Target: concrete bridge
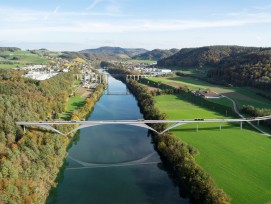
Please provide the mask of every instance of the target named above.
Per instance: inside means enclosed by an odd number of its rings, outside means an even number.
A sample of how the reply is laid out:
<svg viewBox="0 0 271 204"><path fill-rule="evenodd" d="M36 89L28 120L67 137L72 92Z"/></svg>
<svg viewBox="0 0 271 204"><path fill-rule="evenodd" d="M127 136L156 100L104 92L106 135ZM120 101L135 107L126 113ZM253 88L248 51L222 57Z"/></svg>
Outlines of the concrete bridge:
<svg viewBox="0 0 271 204"><path fill-rule="evenodd" d="M100 125L117 124L129 125L134 126L141 127L155 132L159 134L162 134L174 128L185 124L194 123L196 124L196 131L200 130L198 126L200 123L220 123L219 129L222 130L222 123L240 123L240 129L244 128L243 127L243 122L257 121L258 125L261 120L266 120L271 119L271 115L269 116L260 117L252 118L226 119L203 119L201 118L185 120L186 119L180 120L146 120L142 119L138 120L116 120L94 121L49 121L27 122L16 122L17 125L23 126L25 132L25 126L35 126L51 130L61 135L66 136L75 131L88 127ZM51 126L52 125L80 125L67 133L63 133ZM147 124L164 124L162 123L171 124L170 126L161 132L157 131ZM266 136L271 137L268 133L265 133Z"/></svg>
<svg viewBox="0 0 271 204"><path fill-rule="evenodd" d="M126 80L131 79L135 80L139 80L143 78L148 78L156 76L154 75L146 75L142 74L140 75L126 75Z"/></svg>
<svg viewBox="0 0 271 204"><path fill-rule="evenodd" d="M102 78L106 81L104 81L106 85L106 90L104 91L104 95L130 95L130 93L127 87L126 90L124 93L120 92L111 92L110 89L109 83L108 83L110 75L111 76L116 77L120 76L127 81L130 79L137 80L139 80L143 78L149 78L155 76L153 75L140 75L142 74L137 75L133 75L119 74L111 74L101 73L103 74L99 74L104 77Z"/></svg>

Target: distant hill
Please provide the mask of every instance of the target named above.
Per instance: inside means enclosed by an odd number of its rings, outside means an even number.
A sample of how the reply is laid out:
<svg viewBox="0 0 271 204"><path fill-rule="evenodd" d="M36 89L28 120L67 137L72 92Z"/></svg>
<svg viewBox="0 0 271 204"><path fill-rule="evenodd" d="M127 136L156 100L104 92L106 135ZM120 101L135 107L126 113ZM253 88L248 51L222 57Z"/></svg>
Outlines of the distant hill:
<svg viewBox="0 0 271 204"><path fill-rule="evenodd" d="M220 61L226 57L233 56L240 53L255 52L263 48L246 47L236 46L206 46L208 47L192 48L186 48L182 49L178 52L170 57L159 60L158 63L159 66L168 66L189 67L196 67L209 66L213 66L217 65Z"/></svg>
<svg viewBox="0 0 271 204"><path fill-rule="evenodd" d="M271 90L271 48L260 48L253 51L235 54L225 58L221 60L219 64L212 69L208 71L207 77L215 82L219 81L220 83L225 84L229 84L241 86L248 86L257 87L262 89Z"/></svg>
<svg viewBox="0 0 271 204"><path fill-rule="evenodd" d="M20 48L14 47L0 47L0 52L5 52L6 51L13 52L21 50Z"/></svg>
<svg viewBox="0 0 271 204"><path fill-rule="evenodd" d="M101 60L100 57L99 58L96 54L88 53L72 52L64 51L66 52L62 52L59 56L59 57L64 59L71 60L78 58L80 58L90 60Z"/></svg>
<svg viewBox="0 0 271 204"><path fill-rule="evenodd" d="M133 59L144 60L158 60L166 58L171 56L178 52L180 50L176 49L165 50L159 49L155 49L151 51L150 51L134 56Z"/></svg>
<svg viewBox="0 0 271 204"><path fill-rule="evenodd" d="M85 53L100 54L104 55L117 56L121 57L121 56L125 58L124 54L125 55L129 57L132 57L136 55L141 54L145 52L147 52L147 50L140 48L128 48L114 47L110 47L106 46L108 47L102 47L94 49L88 49L80 51L80 53Z"/></svg>
<svg viewBox="0 0 271 204"><path fill-rule="evenodd" d="M246 86L250 86L267 89L271 89L271 48L248 47L234 46L210 46L208 47L192 48L188 48L182 49L175 54L167 58L158 61L158 66L165 66L188 67L186 68L192 67L203 68L207 66L211 68L208 72L207 76L208 80L216 83L237 85Z"/></svg>

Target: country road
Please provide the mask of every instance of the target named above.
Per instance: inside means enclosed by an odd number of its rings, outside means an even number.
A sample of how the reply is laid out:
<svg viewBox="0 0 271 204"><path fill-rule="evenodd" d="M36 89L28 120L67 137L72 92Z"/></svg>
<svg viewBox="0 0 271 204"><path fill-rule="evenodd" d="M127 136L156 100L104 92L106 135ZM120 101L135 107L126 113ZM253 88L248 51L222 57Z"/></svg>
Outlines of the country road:
<svg viewBox="0 0 271 204"><path fill-rule="evenodd" d="M223 95L221 95L231 101L233 105L233 109L235 113L239 115L241 118L245 118L239 111L237 105L235 101L227 96ZM264 131L250 122L251 121L247 121L247 123L253 127L255 129L260 132L264 135L270 137L271 137L271 135L268 133Z"/></svg>

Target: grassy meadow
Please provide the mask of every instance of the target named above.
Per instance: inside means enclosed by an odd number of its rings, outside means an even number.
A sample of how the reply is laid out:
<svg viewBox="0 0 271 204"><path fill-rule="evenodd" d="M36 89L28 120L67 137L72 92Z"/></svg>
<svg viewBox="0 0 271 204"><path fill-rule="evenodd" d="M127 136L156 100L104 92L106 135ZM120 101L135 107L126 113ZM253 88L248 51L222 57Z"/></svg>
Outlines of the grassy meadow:
<svg viewBox="0 0 271 204"><path fill-rule="evenodd" d="M226 123L222 124L222 131L219 130L219 124L215 123L199 123L199 132L196 132L196 124L188 124L174 128L171 132L184 141L198 149L199 153L196 157L197 163L203 167L211 176L219 187L223 189L232 199L232 203L244 203L248 204L263 203L271 202L271 162L271 139L264 136L256 131L251 129L249 125L243 124L243 130L240 129L240 124ZM155 96L156 105L162 113L166 113L169 119L182 119L205 118L224 118L226 117L214 111L190 103L183 100L181 95L178 96L170 95Z"/></svg>
<svg viewBox="0 0 271 204"><path fill-rule="evenodd" d="M6 69L20 67L30 64L44 64L48 62L48 60L44 58L41 57L37 54L32 53L29 51L17 50L19 51L12 52L8 51L0 52L0 68L2 68Z"/></svg>
<svg viewBox="0 0 271 204"><path fill-rule="evenodd" d="M78 109L84 105L85 103L86 98L84 98L79 95L77 95L70 97L68 100L67 104L67 108L65 112L66 113L63 113L60 117L65 120L70 118L71 115L74 110Z"/></svg>
<svg viewBox="0 0 271 204"><path fill-rule="evenodd" d="M264 98L256 94L257 93L262 92L261 90L253 88L247 87L228 87L211 84L207 82L197 79L190 77L153 77L155 78L150 78L148 79L156 82L160 82L174 87L187 86L190 90L209 89L214 92L216 92L227 96L231 98L236 101L237 105L240 107L244 105L252 105L259 108L271 108L271 105L270 100ZM232 104L231 102L226 99L222 99L218 100L213 100L214 102L229 106L233 105Z"/></svg>

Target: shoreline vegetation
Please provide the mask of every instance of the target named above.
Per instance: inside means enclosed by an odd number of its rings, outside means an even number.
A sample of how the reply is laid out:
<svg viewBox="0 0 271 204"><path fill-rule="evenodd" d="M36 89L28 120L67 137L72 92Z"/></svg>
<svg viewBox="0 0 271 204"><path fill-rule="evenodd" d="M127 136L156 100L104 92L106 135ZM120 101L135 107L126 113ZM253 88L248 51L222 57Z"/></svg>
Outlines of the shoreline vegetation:
<svg viewBox="0 0 271 204"><path fill-rule="evenodd" d="M21 76L21 72L12 70L0 70L0 105L1 120L0 143L0 203L45 203L51 189L56 185L57 177L64 163L68 148L72 143L74 134L66 137L47 131L36 128L28 128L24 134L22 127L16 125L13 121L35 121L50 120L52 112L59 114L65 112L68 97L72 90L71 84L74 80L73 71L61 74L44 81L39 81L23 78ZM104 88L104 85L99 85L91 96L87 98L85 104L71 113L71 120L78 120L86 118L92 111L96 101L99 100ZM65 126L57 127L60 131L67 132L74 127L72 126Z"/></svg>
<svg viewBox="0 0 271 204"><path fill-rule="evenodd" d="M169 165L178 180L179 185L187 188L179 190L186 191L186 194L188 194L192 202L209 203L230 203L230 198L225 193L222 189L217 188L216 184L212 179L196 162L194 156L198 153L195 148L185 143L180 139L176 137L171 133L165 133L161 135L153 134L153 138L155 143L155 146L159 152ZM137 99L140 107L144 115L145 119L155 120L164 119L167 117L165 115L160 113L158 109L154 105L154 99L145 86L140 84L132 80L127 81L127 85L130 90ZM118 74L122 73L126 74L127 70L114 67L107 70L111 74ZM152 127L159 131L165 129L165 124L153 124ZM118 78L125 82L125 78ZM181 90L178 90L185 93L185 89Z"/></svg>

